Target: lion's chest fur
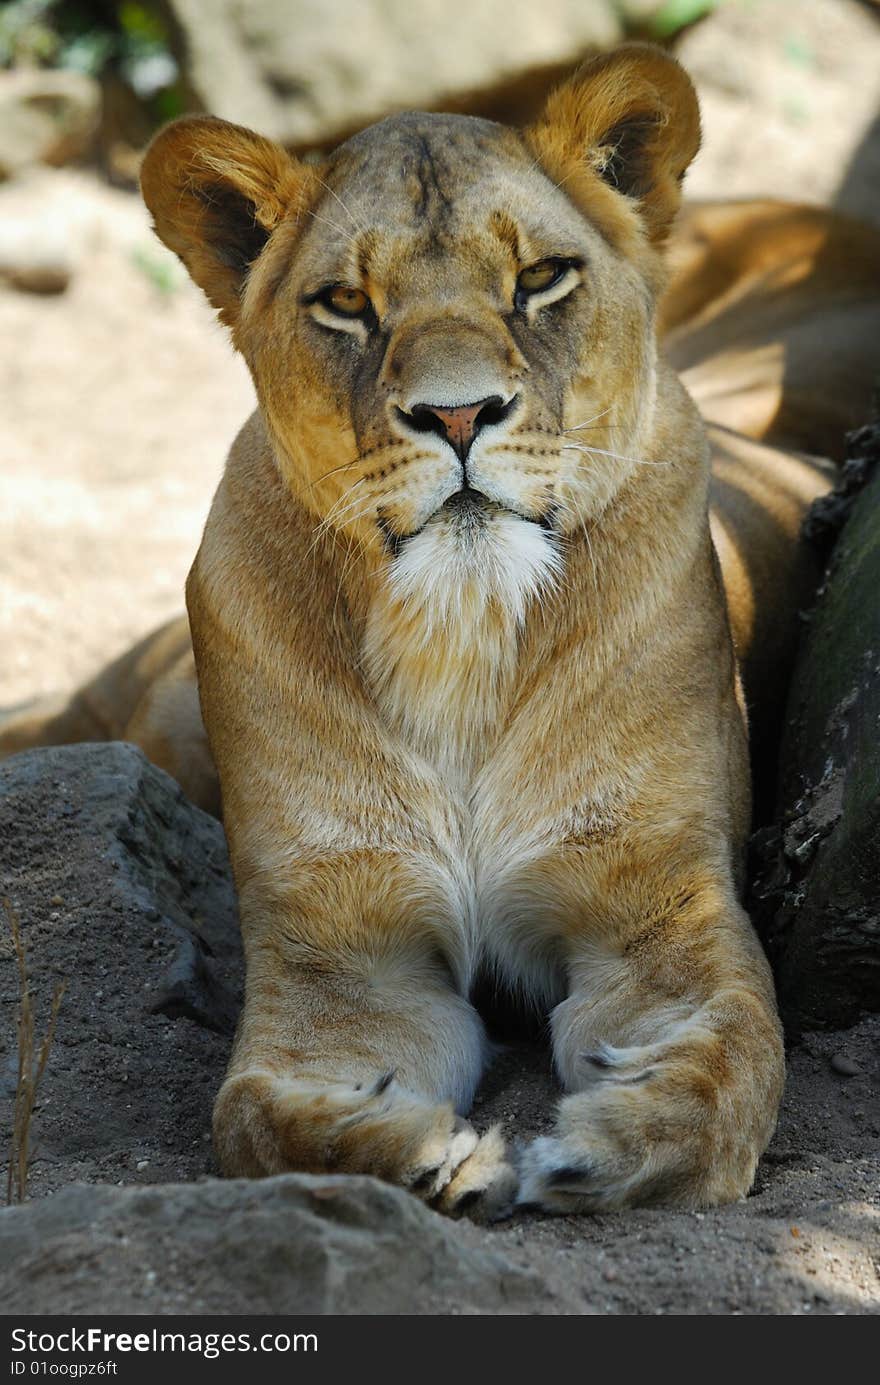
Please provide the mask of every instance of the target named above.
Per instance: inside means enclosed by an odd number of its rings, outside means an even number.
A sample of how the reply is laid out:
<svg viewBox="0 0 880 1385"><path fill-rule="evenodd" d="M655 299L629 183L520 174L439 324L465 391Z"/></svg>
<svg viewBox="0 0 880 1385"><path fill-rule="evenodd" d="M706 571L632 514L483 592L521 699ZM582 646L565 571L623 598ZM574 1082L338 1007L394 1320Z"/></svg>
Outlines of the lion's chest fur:
<svg viewBox="0 0 880 1385"><path fill-rule="evenodd" d="M547 886L541 864L573 822L584 839L592 832L595 807L588 788L583 804L570 805L566 823L556 824L552 796L535 791L540 779L528 762L529 748L549 710L544 699L540 710L523 692L524 665L532 665L528 632L504 606L492 601L465 607L465 614L438 627L424 609L403 607L388 598L373 603L366 624L360 660L384 723L398 739L431 767L439 797L453 809L447 820L456 823L457 840L446 843L470 940L463 974L473 977L483 968L505 977L533 999L552 1004L562 996L562 968L555 928L559 903Z"/></svg>
<svg viewBox="0 0 880 1385"><path fill-rule="evenodd" d="M396 734L435 768L454 794L465 795L503 729L516 683L522 632L528 618L558 578L559 560L556 545L541 528L516 516L482 508L437 516L403 547L369 606L361 658L383 717Z"/></svg>
<svg viewBox="0 0 880 1385"><path fill-rule="evenodd" d="M516 622L508 612L494 603L477 604L451 623L437 625L424 609L411 609L381 596L370 608L361 659L383 720L406 745L431 764L453 797L463 800L503 727L516 674L519 642Z"/></svg>

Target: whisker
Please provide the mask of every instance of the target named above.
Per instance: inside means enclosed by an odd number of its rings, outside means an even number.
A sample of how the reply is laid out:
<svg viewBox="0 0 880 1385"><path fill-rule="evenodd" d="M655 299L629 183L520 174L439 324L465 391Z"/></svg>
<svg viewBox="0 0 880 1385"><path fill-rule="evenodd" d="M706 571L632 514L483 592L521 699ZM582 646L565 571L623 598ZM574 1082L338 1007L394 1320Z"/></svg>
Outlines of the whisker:
<svg viewBox="0 0 880 1385"><path fill-rule="evenodd" d="M342 208L348 216L359 232L364 233L365 229L363 225L356 219L350 208L334 189L322 179L319 176L317 180L323 188L324 187Z"/></svg>
<svg viewBox="0 0 880 1385"><path fill-rule="evenodd" d="M361 497L355 497L354 501L348 500L352 492L365 481L366 477L362 477L344 491L328 512L316 527L312 543L304 556L303 562L310 557L316 546L332 526L334 522L346 514L357 504ZM342 508L344 501L350 502Z"/></svg>
<svg viewBox="0 0 880 1385"><path fill-rule="evenodd" d="M540 156L536 156L531 162L525 172L528 173L535 169L540 163Z"/></svg>
<svg viewBox="0 0 880 1385"><path fill-rule="evenodd" d="M347 556L337 583L337 591L333 609L332 620L335 622L339 602L346 576L352 563L362 556L366 548L366 542L364 538L352 534L350 538Z"/></svg>
<svg viewBox="0 0 880 1385"><path fill-rule="evenodd" d="M618 424L582 424L575 428L562 430L562 435L578 432L587 429L590 431L606 431L613 432L617 430Z"/></svg>
<svg viewBox="0 0 880 1385"><path fill-rule="evenodd" d="M585 421L568 429L561 430L565 433L576 432L588 427L598 420L606 416L610 411L612 406L608 405L604 410ZM613 427L616 425L609 425Z"/></svg>
<svg viewBox="0 0 880 1385"><path fill-rule="evenodd" d="M354 466L361 460L359 456L348 462L336 467L332 468L324 473L304 488L293 493L300 499L311 490L327 479L339 473L350 469Z"/></svg>
<svg viewBox="0 0 880 1385"><path fill-rule="evenodd" d="M626 456L604 449L584 444L564 444L560 450L573 450L585 453L589 455L596 454L635 465L646 466L668 467L673 466L672 462L649 459L642 459Z"/></svg>
<svg viewBox="0 0 880 1385"><path fill-rule="evenodd" d="M319 532L329 526L336 517L341 508L351 495L352 491L363 482L364 478L361 477L349 487L343 491L333 504L328 512L318 523L317 528ZM356 496L356 500L360 498Z"/></svg>
<svg viewBox="0 0 880 1385"><path fill-rule="evenodd" d="M307 208L307 214L316 220L330 227L343 237L348 237L349 233L343 228L329 218L321 215L313 210Z"/></svg>
<svg viewBox="0 0 880 1385"><path fill-rule="evenodd" d="M339 522L344 519L348 524L356 524L372 512L375 512L385 493L385 491L378 494L371 494L365 497L358 497L341 511L337 510L333 516L334 521ZM363 498L363 504L357 504Z"/></svg>
<svg viewBox="0 0 880 1385"><path fill-rule="evenodd" d="M571 168L567 174L562 179L555 183L556 187L561 189L564 183L577 172L578 172L580 167L576 166Z"/></svg>
<svg viewBox="0 0 880 1385"><path fill-rule="evenodd" d="M363 478L354 483L333 506L322 522L325 526L331 523L338 522L347 516L358 507L363 497L357 495L353 500L349 499L352 492L367 478ZM349 501L346 505L342 505L343 500ZM372 502L368 499L366 503L368 505Z"/></svg>

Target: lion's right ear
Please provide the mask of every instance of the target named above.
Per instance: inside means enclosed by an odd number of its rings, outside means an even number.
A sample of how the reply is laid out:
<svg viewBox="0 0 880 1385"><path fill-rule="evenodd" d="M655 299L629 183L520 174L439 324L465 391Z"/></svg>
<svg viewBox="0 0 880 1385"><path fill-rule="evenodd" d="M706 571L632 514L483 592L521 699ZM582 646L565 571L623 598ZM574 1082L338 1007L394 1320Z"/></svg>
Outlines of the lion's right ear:
<svg viewBox="0 0 880 1385"><path fill-rule="evenodd" d="M160 239L181 258L189 272L229 326L235 325L246 276L275 228L291 211L295 214L304 206L315 177L309 168L294 161L279 145L245 128L211 117L185 117L161 129L146 151L141 170L141 190Z"/></svg>

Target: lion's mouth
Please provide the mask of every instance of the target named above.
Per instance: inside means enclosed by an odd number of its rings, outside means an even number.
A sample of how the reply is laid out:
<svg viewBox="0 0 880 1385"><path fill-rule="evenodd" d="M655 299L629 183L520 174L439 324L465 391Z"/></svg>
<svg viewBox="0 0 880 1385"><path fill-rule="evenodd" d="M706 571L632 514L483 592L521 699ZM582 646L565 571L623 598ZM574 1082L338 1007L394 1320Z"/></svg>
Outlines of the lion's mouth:
<svg viewBox="0 0 880 1385"><path fill-rule="evenodd" d="M463 487L448 498L430 518L435 518L439 515L447 515L457 518L462 526L475 529L483 527L493 515L511 515L525 522L535 524L546 530L553 530L553 513L551 508L537 515L531 515L487 496L467 482Z"/></svg>
<svg viewBox="0 0 880 1385"><path fill-rule="evenodd" d="M489 500L483 493L466 483L462 488L447 499L435 514L446 514L457 518L462 525L483 527L489 514L505 508Z"/></svg>
<svg viewBox="0 0 880 1385"><path fill-rule="evenodd" d="M529 515L489 497L466 482L460 489L451 495L416 529L403 534L399 533L380 515L378 521L386 547L393 557L397 556L404 545L424 532L428 526L440 519L446 519L454 524L463 538L475 537L488 526L493 516L512 516L526 523L534 524L547 531L553 531L553 511L549 510L539 515Z"/></svg>

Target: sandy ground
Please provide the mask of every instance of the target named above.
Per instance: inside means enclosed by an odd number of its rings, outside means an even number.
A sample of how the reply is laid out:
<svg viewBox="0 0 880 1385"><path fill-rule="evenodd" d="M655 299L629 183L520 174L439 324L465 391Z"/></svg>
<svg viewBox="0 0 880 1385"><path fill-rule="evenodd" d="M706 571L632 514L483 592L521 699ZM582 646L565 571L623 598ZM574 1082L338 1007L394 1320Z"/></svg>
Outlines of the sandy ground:
<svg viewBox="0 0 880 1385"><path fill-rule="evenodd" d="M230 442L254 404L249 375L207 305L172 256L155 240L139 197L103 186L87 173L44 172L0 190L0 216L55 220L81 252L68 291L50 297L0 287L0 565L4 597L0 609L0 710L55 689L69 688L182 606L182 588Z"/></svg>

